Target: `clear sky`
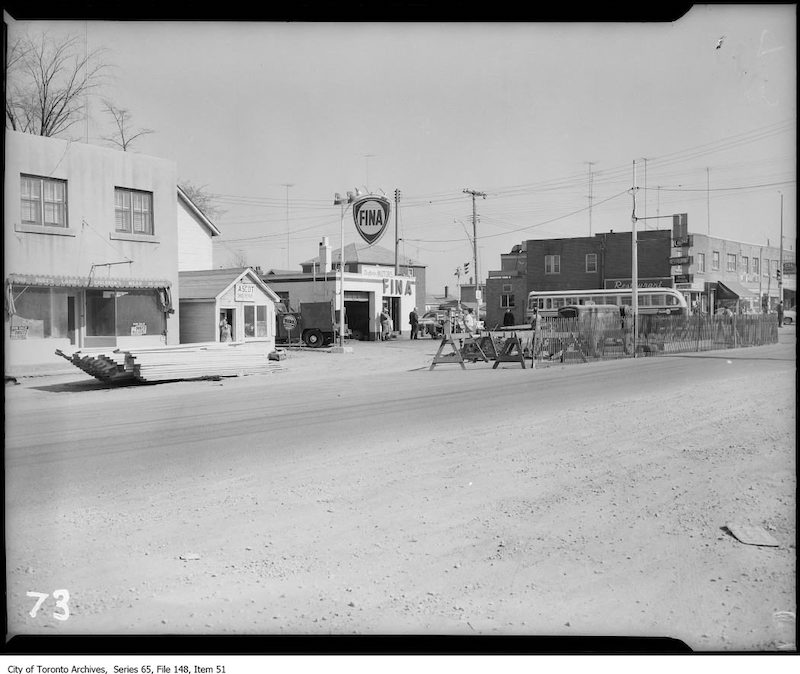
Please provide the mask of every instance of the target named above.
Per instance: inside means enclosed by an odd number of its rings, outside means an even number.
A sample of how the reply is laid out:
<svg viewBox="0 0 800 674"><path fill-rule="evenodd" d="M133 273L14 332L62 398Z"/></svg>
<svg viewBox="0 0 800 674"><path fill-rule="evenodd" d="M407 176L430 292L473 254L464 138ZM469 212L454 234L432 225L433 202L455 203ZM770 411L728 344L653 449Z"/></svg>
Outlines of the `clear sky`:
<svg viewBox="0 0 800 674"><path fill-rule="evenodd" d="M699 5L675 23L403 23L167 22L12 22L8 32L47 29L86 36L89 50L102 47L112 68L101 93L132 113L133 125L157 131L138 140L133 150L175 160L180 180L206 186L224 212L215 222L223 234L215 252L215 266L228 266L239 257L264 269L298 269L301 262L316 256L322 235L339 247L340 213L333 194L357 188L401 194L399 218L400 253L428 267L428 293L456 286L455 269L472 258L472 201L465 188L487 193L476 201L480 276L500 268L500 255L527 238L565 237L631 229L633 171L637 183L636 212L638 217L688 212L689 230L755 243L778 243L782 200L785 246L796 250L796 7L792 5ZM111 119L93 99L88 124L74 127L67 136L97 144L111 131ZM345 221L345 243L360 241L348 212ZM394 248L394 212L380 246ZM638 228L671 227L671 219L639 221Z"/></svg>

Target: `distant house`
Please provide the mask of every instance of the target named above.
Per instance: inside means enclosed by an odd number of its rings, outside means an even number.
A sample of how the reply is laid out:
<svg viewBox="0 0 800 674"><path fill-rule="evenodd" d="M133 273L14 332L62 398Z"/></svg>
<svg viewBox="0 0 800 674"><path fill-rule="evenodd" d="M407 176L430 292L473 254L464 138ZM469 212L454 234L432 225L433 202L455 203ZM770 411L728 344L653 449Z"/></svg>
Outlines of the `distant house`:
<svg viewBox="0 0 800 674"><path fill-rule="evenodd" d="M213 269L212 253L213 249L213 237L220 236L220 231L182 189L178 185L177 190L177 205L178 267L179 271Z"/></svg>
<svg viewBox="0 0 800 674"><path fill-rule="evenodd" d="M181 291L180 306L182 317L180 328L180 343L220 342L220 319L225 318L231 327L233 342L265 342L265 349L273 350L275 342L275 305L279 300L276 294L262 281L254 270L249 268L233 268L190 271L180 271L179 278Z"/></svg>

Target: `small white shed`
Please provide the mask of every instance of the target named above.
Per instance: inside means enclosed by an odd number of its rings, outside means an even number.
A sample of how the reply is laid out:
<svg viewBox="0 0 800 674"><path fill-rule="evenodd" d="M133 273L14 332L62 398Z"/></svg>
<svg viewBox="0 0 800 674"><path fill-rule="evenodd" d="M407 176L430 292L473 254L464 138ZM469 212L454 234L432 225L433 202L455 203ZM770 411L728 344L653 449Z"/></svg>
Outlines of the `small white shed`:
<svg viewBox="0 0 800 674"><path fill-rule="evenodd" d="M260 278L251 268L222 269L179 272L180 291L179 295L180 343L221 342L220 325L221 319L225 319L231 327L231 339L235 342L262 342L271 351L275 345L275 305L280 299Z"/></svg>

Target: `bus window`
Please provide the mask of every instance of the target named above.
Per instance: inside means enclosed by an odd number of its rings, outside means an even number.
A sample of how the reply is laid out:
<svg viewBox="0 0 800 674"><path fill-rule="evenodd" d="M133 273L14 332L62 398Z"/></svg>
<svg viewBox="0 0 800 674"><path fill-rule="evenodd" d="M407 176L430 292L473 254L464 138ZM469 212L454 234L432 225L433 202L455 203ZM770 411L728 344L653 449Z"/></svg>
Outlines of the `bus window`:
<svg viewBox="0 0 800 674"><path fill-rule="evenodd" d="M558 308L564 306L565 306L566 303L565 298L561 297L555 297L557 298L553 298L553 307L557 309Z"/></svg>
<svg viewBox="0 0 800 674"><path fill-rule="evenodd" d="M651 296L651 304L654 306L664 306L665 298L663 294L655 294Z"/></svg>
<svg viewBox="0 0 800 674"><path fill-rule="evenodd" d="M539 309L543 309L544 307L544 300L543 298L539 298L538 301L538 307Z"/></svg>
<svg viewBox="0 0 800 674"><path fill-rule="evenodd" d="M621 303L622 305L631 306L632 302L630 295L626 295L621 297Z"/></svg>
<svg viewBox="0 0 800 674"><path fill-rule="evenodd" d="M638 294L638 306L650 306L650 295Z"/></svg>

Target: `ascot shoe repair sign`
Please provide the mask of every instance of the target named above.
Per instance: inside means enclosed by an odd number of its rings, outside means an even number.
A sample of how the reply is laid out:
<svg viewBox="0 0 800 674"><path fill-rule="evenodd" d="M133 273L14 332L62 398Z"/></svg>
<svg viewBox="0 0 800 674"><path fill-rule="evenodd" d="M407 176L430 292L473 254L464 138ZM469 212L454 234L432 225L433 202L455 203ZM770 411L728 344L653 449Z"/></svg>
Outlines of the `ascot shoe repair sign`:
<svg viewBox="0 0 800 674"><path fill-rule="evenodd" d="M390 204L388 198L376 195L366 195L353 203L353 215L356 228L358 232L368 245L374 245L383 235L389 222Z"/></svg>

